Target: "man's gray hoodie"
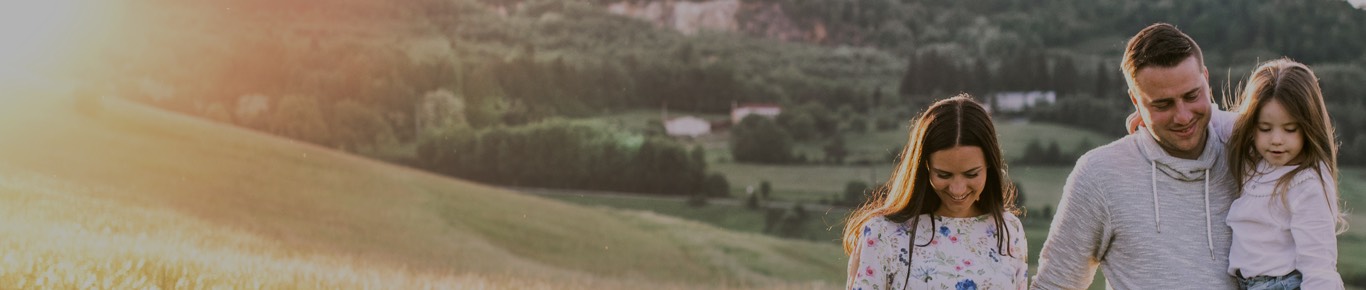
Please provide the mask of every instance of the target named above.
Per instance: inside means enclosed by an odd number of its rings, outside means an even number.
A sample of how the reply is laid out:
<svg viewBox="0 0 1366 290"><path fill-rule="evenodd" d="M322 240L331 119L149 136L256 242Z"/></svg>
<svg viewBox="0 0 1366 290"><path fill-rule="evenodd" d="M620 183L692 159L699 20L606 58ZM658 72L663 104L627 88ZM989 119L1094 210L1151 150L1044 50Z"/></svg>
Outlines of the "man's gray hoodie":
<svg viewBox="0 0 1366 290"><path fill-rule="evenodd" d="M1068 178L1047 239L1040 254L1038 271L1031 289L1084 289L1091 283L1096 266L1100 267L1111 289L1235 289L1236 281L1226 273L1232 231L1224 222L1238 186L1230 174L1225 149L1234 118L1231 113L1213 110L1204 150L1198 159L1193 160L1174 157L1168 154L1145 129L1088 152L1080 158Z"/></svg>

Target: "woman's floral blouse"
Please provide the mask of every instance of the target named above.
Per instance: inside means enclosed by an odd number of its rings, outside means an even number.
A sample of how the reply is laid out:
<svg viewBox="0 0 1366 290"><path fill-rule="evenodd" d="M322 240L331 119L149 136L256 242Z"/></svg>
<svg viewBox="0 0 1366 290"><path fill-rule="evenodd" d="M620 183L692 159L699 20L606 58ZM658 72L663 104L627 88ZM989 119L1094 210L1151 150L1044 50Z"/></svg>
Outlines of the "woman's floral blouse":
<svg viewBox="0 0 1366 290"><path fill-rule="evenodd" d="M895 223L884 218L872 218L862 229L861 241L855 254L860 257L850 288L858 290L913 289L1026 289L1027 247L1020 220L1010 213L1004 213L1005 225L1010 233L1002 246L1008 250L1009 255L998 251L994 218L988 215L966 218L936 217L932 223L928 215L921 215L910 266L907 270L909 227L910 220L904 223ZM911 275L907 282L906 273Z"/></svg>

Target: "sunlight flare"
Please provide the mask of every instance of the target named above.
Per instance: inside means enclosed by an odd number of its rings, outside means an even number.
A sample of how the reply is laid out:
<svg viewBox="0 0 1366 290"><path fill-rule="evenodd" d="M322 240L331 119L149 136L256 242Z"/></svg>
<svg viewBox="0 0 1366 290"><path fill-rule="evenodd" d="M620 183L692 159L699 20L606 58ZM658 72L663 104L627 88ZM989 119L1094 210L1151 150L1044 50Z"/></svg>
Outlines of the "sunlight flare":
<svg viewBox="0 0 1366 290"><path fill-rule="evenodd" d="M86 39L96 36L96 31L85 30L85 24L99 22L98 13L101 2L84 0L0 0L0 44L0 84L21 84L39 81L44 78L42 74L54 69L63 62L79 60L74 54L87 44Z"/></svg>

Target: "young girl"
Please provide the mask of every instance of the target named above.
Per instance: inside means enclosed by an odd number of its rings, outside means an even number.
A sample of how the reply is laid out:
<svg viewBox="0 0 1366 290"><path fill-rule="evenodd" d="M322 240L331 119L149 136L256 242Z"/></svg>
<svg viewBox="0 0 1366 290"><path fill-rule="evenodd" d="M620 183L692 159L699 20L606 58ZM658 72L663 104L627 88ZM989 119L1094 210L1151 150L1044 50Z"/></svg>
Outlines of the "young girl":
<svg viewBox="0 0 1366 290"><path fill-rule="evenodd" d="M1344 289L1344 284L1336 270L1337 252L1336 235L1346 229L1338 207L1336 152L1333 128L1315 75L1306 65L1286 59L1278 59L1263 64L1253 72L1237 106L1238 117L1228 149L1233 176L1242 182L1238 197L1232 204L1226 220L1233 232L1228 272L1235 277L1242 289Z"/></svg>

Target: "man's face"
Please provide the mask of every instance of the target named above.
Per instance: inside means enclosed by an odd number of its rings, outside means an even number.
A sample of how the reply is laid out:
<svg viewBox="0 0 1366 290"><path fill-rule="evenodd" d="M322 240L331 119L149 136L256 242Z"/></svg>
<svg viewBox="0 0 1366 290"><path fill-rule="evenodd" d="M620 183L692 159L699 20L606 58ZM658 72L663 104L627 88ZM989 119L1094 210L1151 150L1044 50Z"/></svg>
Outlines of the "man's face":
<svg viewBox="0 0 1366 290"><path fill-rule="evenodd" d="M1193 55L1176 66L1168 68L1151 66L1138 70L1135 77L1135 84L1129 91L1131 100L1141 116L1150 133L1168 153L1176 157L1190 159L1197 159L1203 151L1211 103L1206 70Z"/></svg>

